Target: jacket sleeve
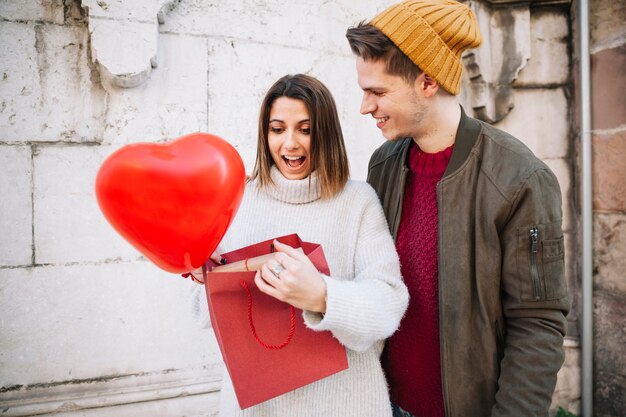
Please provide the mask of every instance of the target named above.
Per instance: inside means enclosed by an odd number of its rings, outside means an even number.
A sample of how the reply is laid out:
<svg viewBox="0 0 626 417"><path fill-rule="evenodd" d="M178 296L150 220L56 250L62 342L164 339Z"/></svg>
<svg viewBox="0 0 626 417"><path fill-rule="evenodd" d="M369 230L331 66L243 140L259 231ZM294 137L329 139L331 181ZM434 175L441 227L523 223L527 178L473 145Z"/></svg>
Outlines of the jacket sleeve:
<svg viewBox="0 0 626 417"><path fill-rule="evenodd" d="M396 331L408 305L408 291L402 280L398 257L379 202L373 190L367 185L368 195L367 202L360 219L354 257L355 275L352 280L340 280L324 276L327 287L327 309L325 314L304 312L305 324L314 330L330 330L337 339L346 347L359 352L367 350L376 342L387 338Z"/></svg>
<svg viewBox="0 0 626 417"><path fill-rule="evenodd" d="M503 249L502 282L502 306L505 319L504 329L500 329L503 345L503 350L495 404L492 410L492 417L517 416L547 416L556 382L557 374L564 360L563 341L566 329L566 316L570 307L564 276L564 251L562 227L561 193L556 178L548 169L540 169L533 173L517 192L509 220L500 235Z"/></svg>

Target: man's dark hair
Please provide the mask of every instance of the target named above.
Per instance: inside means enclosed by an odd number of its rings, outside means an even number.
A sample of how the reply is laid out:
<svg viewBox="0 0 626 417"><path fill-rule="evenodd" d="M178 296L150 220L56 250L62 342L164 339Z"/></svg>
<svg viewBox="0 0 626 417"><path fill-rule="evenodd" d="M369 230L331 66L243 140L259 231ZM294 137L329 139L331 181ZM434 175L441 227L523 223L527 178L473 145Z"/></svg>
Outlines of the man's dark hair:
<svg viewBox="0 0 626 417"><path fill-rule="evenodd" d="M362 21L355 27L349 28L346 33L346 37L354 54L366 61L375 61L382 60L386 63L387 73L400 76L408 82L413 83L418 76L422 73L422 70L414 63L378 28Z"/></svg>

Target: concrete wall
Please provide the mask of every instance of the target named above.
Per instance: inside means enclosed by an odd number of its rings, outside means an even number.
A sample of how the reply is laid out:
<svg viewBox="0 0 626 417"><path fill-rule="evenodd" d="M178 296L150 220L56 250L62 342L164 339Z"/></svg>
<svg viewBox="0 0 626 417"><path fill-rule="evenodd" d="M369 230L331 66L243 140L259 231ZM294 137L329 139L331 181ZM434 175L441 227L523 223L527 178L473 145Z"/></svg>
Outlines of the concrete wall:
<svg viewBox="0 0 626 417"><path fill-rule="evenodd" d="M300 72L311 73L329 86L336 99L345 134L353 177L364 180L369 155L383 141L372 120L358 114L361 93L357 85L353 58L344 37L346 28L388 6L392 1L265 1L159 0L136 2L82 0L0 0L0 403L3 415L122 416L215 416L222 364L212 333L198 331L189 314L187 295L191 282L156 269L111 229L96 206L93 181L101 162L112 152L127 143L168 140L193 131L207 131L221 136L237 147L249 172L253 164L258 107L265 90L282 74ZM514 109L497 125L521 138L556 171L563 190L569 265L575 265L577 230L572 179L570 32L567 11L547 9L530 10L528 37L518 41L531 52L513 85ZM567 363L560 375L554 404L574 410L577 406L577 346L575 337L569 341ZM575 268L571 266L567 279L575 283ZM624 224L613 215L608 224Z"/></svg>

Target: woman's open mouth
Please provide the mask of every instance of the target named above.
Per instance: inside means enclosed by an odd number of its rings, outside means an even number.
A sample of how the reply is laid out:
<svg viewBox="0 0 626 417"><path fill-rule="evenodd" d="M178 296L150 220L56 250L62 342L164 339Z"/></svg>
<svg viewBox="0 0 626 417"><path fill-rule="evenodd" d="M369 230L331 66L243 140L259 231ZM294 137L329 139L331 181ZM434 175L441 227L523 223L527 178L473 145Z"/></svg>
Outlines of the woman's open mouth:
<svg viewBox="0 0 626 417"><path fill-rule="evenodd" d="M296 169L303 165L306 158L305 156L291 156L283 155L282 157L286 164L291 168Z"/></svg>

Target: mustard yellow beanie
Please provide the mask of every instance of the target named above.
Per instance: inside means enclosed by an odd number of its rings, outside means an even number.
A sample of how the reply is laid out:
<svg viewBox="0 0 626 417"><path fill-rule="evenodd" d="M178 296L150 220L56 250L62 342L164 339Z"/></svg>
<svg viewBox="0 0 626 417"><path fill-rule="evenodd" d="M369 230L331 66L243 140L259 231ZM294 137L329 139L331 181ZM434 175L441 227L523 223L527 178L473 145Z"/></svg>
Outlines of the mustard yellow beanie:
<svg viewBox="0 0 626 417"><path fill-rule="evenodd" d="M462 67L460 58L462 53L465 49L478 47L481 43L482 39L475 15L467 5L451 0L409 0L391 6L373 18L370 23L379 29L405 54L424 72L435 79L445 90L454 95L459 94L460 90Z"/></svg>

